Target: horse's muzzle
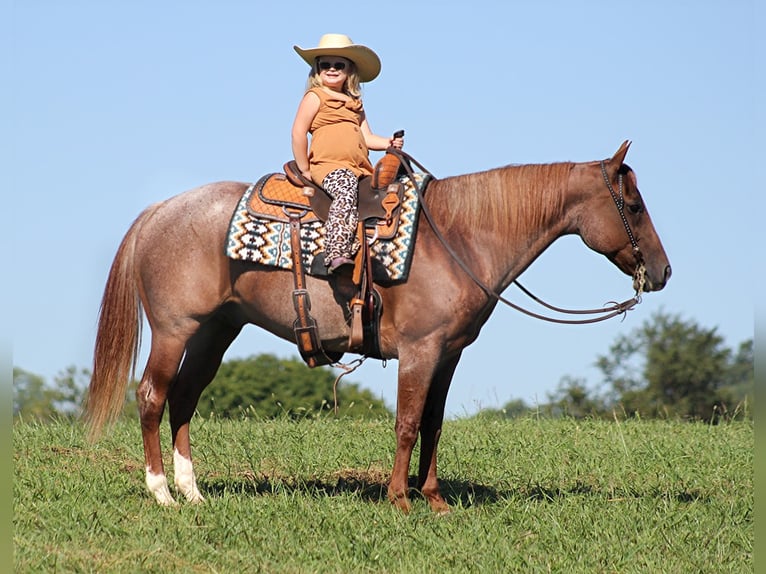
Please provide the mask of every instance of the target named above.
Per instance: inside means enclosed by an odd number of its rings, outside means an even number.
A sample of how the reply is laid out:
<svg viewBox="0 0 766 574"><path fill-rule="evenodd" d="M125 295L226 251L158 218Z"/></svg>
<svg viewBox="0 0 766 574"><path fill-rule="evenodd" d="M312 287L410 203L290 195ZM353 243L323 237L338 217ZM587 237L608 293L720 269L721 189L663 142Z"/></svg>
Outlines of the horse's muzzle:
<svg viewBox="0 0 766 574"><path fill-rule="evenodd" d="M645 280L643 290L644 292L659 291L663 289L667 283L672 273L671 265L667 264L662 268L661 272L655 275L647 271L645 275ZM633 287L636 287L635 283Z"/></svg>

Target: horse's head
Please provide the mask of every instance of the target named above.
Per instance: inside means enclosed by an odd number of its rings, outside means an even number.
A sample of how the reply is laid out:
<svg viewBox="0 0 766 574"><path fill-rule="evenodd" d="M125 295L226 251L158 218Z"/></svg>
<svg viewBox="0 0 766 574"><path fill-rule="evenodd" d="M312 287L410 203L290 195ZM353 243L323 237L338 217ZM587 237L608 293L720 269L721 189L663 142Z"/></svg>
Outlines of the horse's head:
<svg viewBox="0 0 766 574"><path fill-rule="evenodd" d="M612 158L604 161L579 164L582 168L575 171L575 177L581 178L579 187L583 192L583 200L577 213L577 231L587 245L592 249L604 255L626 274L634 276L634 287L646 291L657 291L663 288L671 275L671 268L666 254L638 189L635 173L624 161L630 142L625 141ZM643 276L644 286L638 285Z"/></svg>

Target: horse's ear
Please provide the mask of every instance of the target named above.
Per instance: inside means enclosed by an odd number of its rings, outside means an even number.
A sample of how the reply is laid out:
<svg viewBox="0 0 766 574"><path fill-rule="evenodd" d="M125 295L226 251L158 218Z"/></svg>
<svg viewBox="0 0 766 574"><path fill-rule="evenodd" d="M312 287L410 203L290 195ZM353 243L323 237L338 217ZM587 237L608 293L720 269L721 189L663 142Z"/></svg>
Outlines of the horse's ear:
<svg viewBox="0 0 766 574"><path fill-rule="evenodd" d="M629 140L625 140L609 162L613 165L620 166L624 163L623 162L631 143Z"/></svg>

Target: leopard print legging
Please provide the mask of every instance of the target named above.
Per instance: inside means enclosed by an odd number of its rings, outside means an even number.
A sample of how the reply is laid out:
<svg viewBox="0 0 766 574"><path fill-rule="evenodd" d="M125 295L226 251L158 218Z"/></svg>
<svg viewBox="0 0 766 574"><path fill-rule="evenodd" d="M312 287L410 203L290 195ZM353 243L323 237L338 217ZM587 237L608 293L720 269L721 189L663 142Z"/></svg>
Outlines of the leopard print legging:
<svg viewBox="0 0 766 574"><path fill-rule="evenodd" d="M325 264L329 265L334 258L341 257L352 258L359 247L356 235L358 219L357 201L358 195L358 179L352 171L347 169L338 169L329 173L323 180L322 184L327 193L333 198L325 227Z"/></svg>

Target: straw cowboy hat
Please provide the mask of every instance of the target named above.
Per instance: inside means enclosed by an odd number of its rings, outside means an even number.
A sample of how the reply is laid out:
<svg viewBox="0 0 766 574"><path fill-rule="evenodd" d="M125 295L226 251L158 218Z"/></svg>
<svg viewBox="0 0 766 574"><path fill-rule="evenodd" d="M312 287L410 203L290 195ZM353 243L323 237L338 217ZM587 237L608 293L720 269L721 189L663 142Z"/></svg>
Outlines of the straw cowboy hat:
<svg viewBox="0 0 766 574"><path fill-rule="evenodd" d="M348 36L343 34L325 34L321 38L316 48L304 49L296 45L294 49L310 66L314 66L316 58L320 56L338 56L346 58L354 62L361 82L369 82L377 77L381 68L381 61L375 52L366 46L354 44Z"/></svg>

